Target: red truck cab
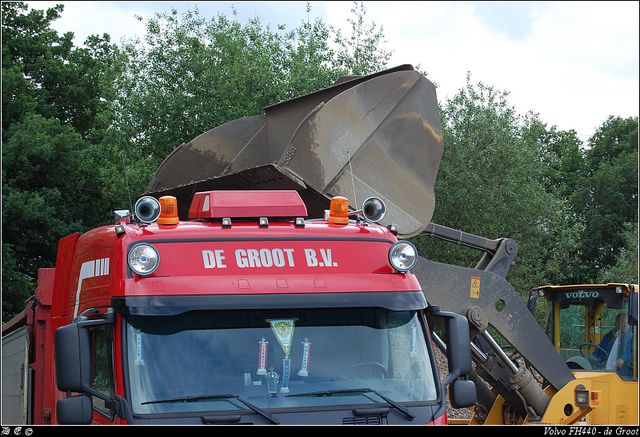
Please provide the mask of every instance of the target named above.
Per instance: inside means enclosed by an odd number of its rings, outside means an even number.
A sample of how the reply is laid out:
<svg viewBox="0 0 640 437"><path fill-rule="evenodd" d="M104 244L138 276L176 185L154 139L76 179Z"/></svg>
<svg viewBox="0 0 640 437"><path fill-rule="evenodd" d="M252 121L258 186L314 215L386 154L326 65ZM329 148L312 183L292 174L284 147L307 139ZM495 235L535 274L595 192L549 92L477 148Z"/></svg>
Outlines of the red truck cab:
<svg viewBox="0 0 640 437"><path fill-rule="evenodd" d="M132 223L128 216L111 225L60 240L50 319L55 332L56 416L58 423L82 423L167 425L190 424L442 424L446 423L446 386L456 406L473 404L476 392L464 376L471 370L466 318L428 306L417 279L409 272L418 253L412 243L397 240L393 228L348 218L347 205L334 200L327 218L305 221L306 208L296 191L215 191L195 194L188 221L179 221L174 198L141 198L135 210L143 223ZM450 375L442 384L439 379L427 316L444 321ZM375 198L365 204L375 215L385 213L383 203Z"/></svg>

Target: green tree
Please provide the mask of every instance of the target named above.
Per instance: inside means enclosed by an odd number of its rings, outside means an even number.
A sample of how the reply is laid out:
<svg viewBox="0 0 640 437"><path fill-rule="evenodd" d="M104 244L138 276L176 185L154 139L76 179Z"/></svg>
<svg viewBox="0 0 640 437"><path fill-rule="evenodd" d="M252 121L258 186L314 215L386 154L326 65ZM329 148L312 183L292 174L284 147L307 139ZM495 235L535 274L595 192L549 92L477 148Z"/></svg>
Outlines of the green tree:
<svg viewBox="0 0 640 437"><path fill-rule="evenodd" d="M331 29L320 19L308 20L289 32L281 25L274 31L255 18L244 24L220 14L208 21L200 16L196 7L179 17L176 11L158 14L146 21L144 41L131 40L119 48L111 43L108 35L89 37L81 48L74 46L71 31L59 36L49 25L63 13L63 5L44 10L29 10L24 2L3 2L2 6L3 194L3 321L22 308L24 298L33 292L38 268L53 266L59 237L107 223L112 210L130 207L128 187L135 197L143 191L161 161L179 144L230 120L261 113L263 107L329 86L338 76L353 73L330 47ZM368 43L358 49L358 73L383 68L384 57L366 56L366 51L384 52ZM381 29L372 36L382 43ZM366 66L367 60L376 60L377 64Z"/></svg>
<svg viewBox="0 0 640 437"><path fill-rule="evenodd" d="M624 245L617 256L613 265L600 271L598 278L598 282L605 283L621 283L638 284L638 228L637 223L627 223L624 235Z"/></svg>
<svg viewBox="0 0 640 437"><path fill-rule="evenodd" d="M287 78L284 84L283 93L277 97L281 100L287 100L328 87L340 76L351 74L348 69L339 67L335 62L336 54L329 44L332 31L320 18L312 20L303 21L301 25L283 35L283 63L282 68ZM310 15L311 7L307 2L306 12ZM285 30L281 25L280 29Z"/></svg>
<svg viewBox="0 0 640 437"><path fill-rule="evenodd" d="M33 293L39 268L52 267L55 263L58 239L74 232L81 232L105 223L110 209L103 199L100 171L107 155L101 149L112 120L113 80L120 73L121 55L116 46L110 44L108 35L89 37L83 47L73 47L73 33L69 32L60 37L50 26L51 22L60 17L64 6L58 5L45 11L28 9L23 2L2 2L2 91L3 95L2 146L3 314L3 321L22 309L24 298Z"/></svg>
<svg viewBox="0 0 640 437"><path fill-rule="evenodd" d="M147 32L144 37L144 45L139 41L131 41L123 48L129 57L125 74L119 78L118 121L117 128L126 134L129 146L135 148L140 156L152 156L158 164L177 146L218 125L248 115L260 113L262 107L274 102L282 85L282 78L272 60L279 58L280 44L278 35L262 27L258 17L244 25L221 14L209 21L202 18L197 9L186 11L180 19L176 10L157 14L146 22Z"/></svg>
<svg viewBox="0 0 640 437"><path fill-rule="evenodd" d="M554 227L549 229L546 246L539 249L547 254L545 265L547 284L568 284L584 282L583 278L585 270L581 256L580 236L584 228L584 219L582 215L576 213L572 206L571 199L577 189L585 158L582 141L577 137L575 130L563 131L558 131L555 126L548 129L541 129L538 133L538 139L541 149L543 162L542 175L542 183L545 191L557 199Z"/></svg>
<svg viewBox="0 0 640 437"><path fill-rule="evenodd" d="M108 107L108 95L112 86L113 79L119 72L117 57L117 47L110 44L109 35L89 37L83 48L74 47L72 31L60 36L49 27L52 21L60 17L64 6L58 5L45 11L33 9L26 15L27 5L21 2L2 2L3 97L3 140L12 123L19 122L25 114L32 112L70 124L84 135L97 129L105 129L109 123L103 116Z"/></svg>
<svg viewBox="0 0 640 437"><path fill-rule="evenodd" d="M49 28L50 23L59 17L64 6L58 5L45 11L32 10L27 14L23 13L27 10L27 5L22 2L2 2L2 117L3 139L7 130L12 123L19 121L24 113L33 111L43 106L39 90L42 85L44 66L49 62L61 59L62 54L68 51L70 43L70 35L60 38L55 31Z"/></svg>
<svg viewBox="0 0 640 437"><path fill-rule="evenodd" d="M394 51L386 51L381 47L385 42L383 25L378 29L376 22L365 23L366 8L362 2L358 5L354 0L351 11L352 15L347 21L351 27L351 33L349 37L343 37L341 29L335 30L332 26L332 29L335 33L335 42L339 48L337 55L337 62L353 75L367 75L385 69Z"/></svg>
<svg viewBox="0 0 640 437"><path fill-rule="evenodd" d="M511 237L519 244L519 251L515 266L510 271L509 280L518 291L528 291L532 286L554 281L562 274L562 267L570 253L566 245L575 244L575 231L565 223L569 211L561 197L544 189L553 175L547 163L552 156L544 146L571 134L560 134L546 128L535 113L519 115L508 102L508 94L482 83L472 84L468 74L466 86L440 108L445 148L435 187L436 205L433 222L489 238ZM426 237L418 237L420 253L429 259L473 268L481 256L479 252L448 243L434 241Z"/></svg>
<svg viewBox="0 0 640 437"><path fill-rule="evenodd" d="M584 167L585 155L582 148L583 144L581 140L577 137L575 130L565 131L559 131L554 127L541 133L541 145L543 149L545 163L543 177L543 181L546 191L553 193L565 200L569 199L577 189L581 171Z"/></svg>
<svg viewBox="0 0 640 437"><path fill-rule="evenodd" d="M85 141L71 126L62 124L59 120L45 118L35 113L25 117L23 122L12 124L9 139L3 143L2 191L3 265L3 320L10 315L4 311L10 308L21 311L15 306L34 291L38 268L53 267L55 263L58 239L75 232L84 231L96 224L90 208L87 194L93 191L92 172L87 166L82 152ZM10 303L7 309L4 302Z"/></svg>
<svg viewBox="0 0 640 437"><path fill-rule="evenodd" d="M585 161L575 194L571 198L574 210L584 217L585 227L581 237L581 248L583 261L586 269L585 280L589 282L595 281L600 270L604 270L614 265L616 260L627 247L627 223L633 223L637 228L638 218L638 117L624 119L612 116L608 118L589 140Z"/></svg>
<svg viewBox="0 0 640 437"><path fill-rule="evenodd" d="M298 28L288 31L282 25L275 30L263 25L257 16L244 24L238 21L234 10L234 20L220 13L207 21L195 7L180 16L176 10L156 14L145 22L147 31L143 41L131 40L122 49L129 56L125 72L117 81L119 92L116 128L122 133L121 146L148 160L145 173L134 177L149 180L160 162L176 147L217 126L239 118L263 113L263 108L331 85L339 76L373 71L384 67L387 58L377 44L382 44L382 30L371 37L363 30L357 30L366 36L357 48L358 64L347 64L347 52L338 55L329 45L332 30L320 19L304 21ZM363 23L364 9L354 10L359 23ZM307 5L307 14L312 9Z"/></svg>

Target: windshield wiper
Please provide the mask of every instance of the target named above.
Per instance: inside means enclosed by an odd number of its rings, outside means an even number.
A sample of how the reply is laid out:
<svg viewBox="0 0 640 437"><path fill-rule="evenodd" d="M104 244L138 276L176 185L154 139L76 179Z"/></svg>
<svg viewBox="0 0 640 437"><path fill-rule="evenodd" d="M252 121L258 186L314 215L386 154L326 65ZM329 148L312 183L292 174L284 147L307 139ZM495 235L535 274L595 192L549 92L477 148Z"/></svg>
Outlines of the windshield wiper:
<svg viewBox="0 0 640 437"><path fill-rule="evenodd" d="M186 402L196 402L202 400L229 399L232 398L237 400L253 411L267 419L274 424L279 424L280 422L278 418L253 405L236 395L228 394L217 394L213 395L209 395L187 396L163 399L143 402L140 405L159 403Z"/></svg>
<svg viewBox="0 0 640 437"><path fill-rule="evenodd" d="M415 418L415 414L402 405L372 389L368 388L355 388L353 389L342 389L318 391L287 395L284 396L287 397L319 396L319 397L337 394L354 393L372 393L384 400L387 403L404 414L410 422Z"/></svg>

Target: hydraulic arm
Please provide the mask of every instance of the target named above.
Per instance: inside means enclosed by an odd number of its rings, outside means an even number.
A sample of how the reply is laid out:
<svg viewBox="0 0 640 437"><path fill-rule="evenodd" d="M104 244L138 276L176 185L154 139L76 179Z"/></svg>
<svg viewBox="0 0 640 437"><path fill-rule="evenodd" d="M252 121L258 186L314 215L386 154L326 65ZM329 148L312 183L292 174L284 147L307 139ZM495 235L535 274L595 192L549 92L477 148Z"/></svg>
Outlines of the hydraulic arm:
<svg viewBox="0 0 640 437"><path fill-rule="evenodd" d="M430 223L422 234L484 251L483 257L474 269L439 263L420 258L417 265L412 271L418 278L429 303L433 302L445 310L467 316L471 330L471 347L477 373L501 394L520 415L527 415L531 418L541 417L549 403L549 399L526 366L522 366L510 359L487 330L489 324L550 384L558 391L575 377L558 354L515 290L505 279L518 249L516 242L508 238L492 240L442 226ZM493 399L478 391L478 398L481 409L489 410L492 405L482 405L482 402L491 403Z"/></svg>

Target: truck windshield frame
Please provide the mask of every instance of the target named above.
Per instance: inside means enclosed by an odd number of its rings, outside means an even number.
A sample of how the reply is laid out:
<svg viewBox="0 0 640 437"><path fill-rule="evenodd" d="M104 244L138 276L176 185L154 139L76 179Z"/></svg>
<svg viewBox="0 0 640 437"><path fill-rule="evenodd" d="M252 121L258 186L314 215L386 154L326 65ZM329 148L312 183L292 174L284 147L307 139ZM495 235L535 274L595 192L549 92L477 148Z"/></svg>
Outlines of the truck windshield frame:
<svg viewBox="0 0 640 437"><path fill-rule="evenodd" d="M127 397L134 417L149 419L167 417L189 417L222 414L256 414L254 410L236 399L241 399L268 413L325 410L342 410L357 407L389 406L387 400L409 406L438 405L442 400L441 388L426 319L420 309L400 311L377 307L345 307L339 308L289 308L214 310L199 310L170 315L153 316L129 314L123 315L123 359ZM343 392L332 396L302 396L307 393L333 390ZM266 353L264 361L260 361L262 347ZM230 393L232 397L218 397L219 393ZM305 354L309 366L304 365ZM362 392L361 387L371 388Z"/></svg>

